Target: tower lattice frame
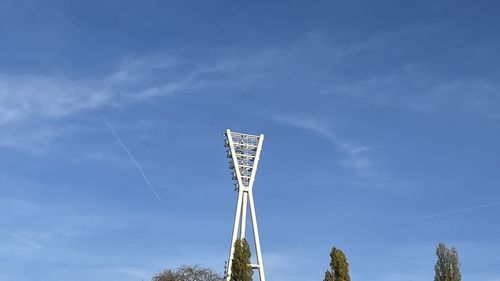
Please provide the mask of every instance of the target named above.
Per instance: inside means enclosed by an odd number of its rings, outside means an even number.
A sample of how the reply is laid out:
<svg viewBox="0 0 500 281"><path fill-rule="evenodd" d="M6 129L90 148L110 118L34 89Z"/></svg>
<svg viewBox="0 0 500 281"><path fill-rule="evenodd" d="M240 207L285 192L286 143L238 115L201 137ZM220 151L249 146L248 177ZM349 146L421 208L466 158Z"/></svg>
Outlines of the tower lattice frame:
<svg viewBox="0 0 500 281"><path fill-rule="evenodd" d="M264 265L263 262L256 214L253 196L253 186L264 139L264 134L254 135L232 132L228 128L224 134L226 138L225 145L227 148L227 157L230 158L229 165L233 172L233 179L235 182L235 190L238 194L229 257L225 267L225 280L230 281L232 261L234 252L234 245L237 239L243 239L246 235L246 231L247 211L249 206L250 211L256 255L257 260L255 264L250 264L251 268L259 272L260 281L265 281Z"/></svg>

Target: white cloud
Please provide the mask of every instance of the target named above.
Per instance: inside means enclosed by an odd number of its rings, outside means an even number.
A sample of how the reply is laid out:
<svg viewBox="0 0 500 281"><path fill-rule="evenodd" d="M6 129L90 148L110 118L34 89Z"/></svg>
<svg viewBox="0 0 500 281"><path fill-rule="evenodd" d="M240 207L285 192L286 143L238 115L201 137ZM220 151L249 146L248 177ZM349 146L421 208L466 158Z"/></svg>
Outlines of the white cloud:
<svg viewBox="0 0 500 281"><path fill-rule="evenodd" d="M49 118L64 116L110 104L118 104L145 99L161 95L168 95L184 91L195 87L203 79L198 79L199 76L219 69L195 65L186 60L175 59L165 55L155 55L134 59L124 60L114 72L97 77L87 78L70 78L59 75L37 74L0 74L0 125L25 120L29 118Z"/></svg>
<svg viewBox="0 0 500 281"><path fill-rule="evenodd" d="M250 50L242 48L230 50L210 60L197 61L184 57L177 57L167 54L158 54L123 59L112 72L95 77L75 78L62 75L40 74L0 74L0 146L21 149L25 151L38 151L58 137L59 129L47 126L35 127L33 140L24 133L23 127L9 128L4 126L32 120L56 119L109 105L120 105L144 101L159 96L208 89L213 86L219 92L237 92L244 88L279 94L275 85L281 85L279 91L294 91L298 88L320 95L342 96L361 100L365 103L384 106L393 106L421 112L433 112L439 110L471 110L492 118L500 118L498 89L500 84L484 79L457 79L441 77L423 65L410 63L375 72L368 76L350 77L344 76L339 71L357 59L360 53L370 56L377 56L376 51L385 50L387 45L399 42L415 32L421 35L432 32L433 36L439 37L440 29L424 26L412 26L402 29L375 34L364 41L341 45L318 33L308 33L300 40L285 47ZM362 155L369 150L344 142L327 127L313 120L295 120L296 125L312 129L335 142L338 147L346 153ZM366 169L371 163L366 159L362 161L346 161L345 165Z"/></svg>
<svg viewBox="0 0 500 281"><path fill-rule="evenodd" d="M15 233L4 231L0 232L10 237L21 243L33 248L39 249L44 247L38 243L26 238L19 235Z"/></svg>
<svg viewBox="0 0 500 281"><path fill-rule="evenodd" d="M69 80L63 77L54 77L39 75L6 75L0 75L0 124L4 124L21 120L28 117L56 117L89 108L94 108L101 105L109 99L111 94L98 85L91 85L91 82L76 80Z"/></svg>
<svg viewBox="0 0 500 281"><path fill-rule="evenodd" d="M221 70L221 66L204 66L195 64L186 60L177 59L167 55L152 55L137 58L125 59L120 63L115 71L104 75L87 78L72 78L60 75L40 74L10 74L0 73L0 147L14 149L37 154L44 152L57 139L68 132L67 128L62 127L56 122L64 117L99 108L107 105L116 106L143 101L157 96L173 94L191 90L204 83L203 75Z"/></svg>
<svg viewBox="0 0 500 281"><path fill-rule="evenodd" d="M58 130L49 126L4 126L0 128L3 132L0 136L0 147L11 148L31 153L38 154L46 150L47 148L54 139L62 133L63 129L59 128Z"/></svg>
<svg viewBox="0 0 500 281"><path fill-rule="evenodd" d="M428 70L416 65L406 65L388 74L381 74L365 79L361 79L355 83L341 83L324 90L323 93L335 95L341 95L363 100L365 102L383 106L393 106L425 113L440 111L449 112L454 110L461 112L468 111L490 117L499 116L498 107L500 103L500 98L498 91L500 84L486 79L440 79L436 77Z"/></svg>
<svg viewBox="0 0 500 281"><path fill-rule="evenodd" d="M295 127L308 130L316 133L330 140L340 152L344 154L344 158L342 162L343 165L354 170L360 177L379 177L378 173L375 170L372 159L367 156L367 152L371 151L373 148L363 145L359 145L341 138L324 122L318 119L302 116L277 115L273 117L275 121Z"/></svg>

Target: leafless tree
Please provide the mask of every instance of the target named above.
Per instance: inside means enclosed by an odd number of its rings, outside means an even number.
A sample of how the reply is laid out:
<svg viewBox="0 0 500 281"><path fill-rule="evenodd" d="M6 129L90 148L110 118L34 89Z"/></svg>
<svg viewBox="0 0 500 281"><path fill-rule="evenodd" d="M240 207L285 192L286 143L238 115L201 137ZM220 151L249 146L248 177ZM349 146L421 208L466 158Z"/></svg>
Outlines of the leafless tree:
<svg viewBox="0 0 500 281"><path fill-rule="evenodd" d="M182 265L178 268L174 269L166 269L153 277L152 281L222 281L223 279L218 273L211 269L207 268L203 268L199 266Z"/></svg>

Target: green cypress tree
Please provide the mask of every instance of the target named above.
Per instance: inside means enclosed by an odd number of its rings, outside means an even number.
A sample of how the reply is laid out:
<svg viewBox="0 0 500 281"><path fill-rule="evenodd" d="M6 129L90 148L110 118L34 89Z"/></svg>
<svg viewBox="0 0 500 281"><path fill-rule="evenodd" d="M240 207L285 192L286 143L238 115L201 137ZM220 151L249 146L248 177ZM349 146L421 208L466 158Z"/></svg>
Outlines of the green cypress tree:
<svg viewBox="0 0 500 281"><path fill-rule="evenodd" d="M344 253L339 249L333 247L330 254L331 259L330 266L330 270L326 271L324 281L350 281L349 269L349 265L346 257Z"/></svg>
<svg viewBox="0 0 500 281"><path fill-rule="evenodd" d="M436 249L436 254L438 259L434 268L435 270L435 281L461 281L460 265L457 250L452 246L450 250L441 242Z"/></svg>
<svg viewBox="0 0 500 281"><path fill-rule="evenodd" d="M231 281L252 281L253 271L251 267L251 260L250 262L251 255L250 248L248 242L244 238L241 240L236 240L234 247L234 251L231 269Z"/></svg>

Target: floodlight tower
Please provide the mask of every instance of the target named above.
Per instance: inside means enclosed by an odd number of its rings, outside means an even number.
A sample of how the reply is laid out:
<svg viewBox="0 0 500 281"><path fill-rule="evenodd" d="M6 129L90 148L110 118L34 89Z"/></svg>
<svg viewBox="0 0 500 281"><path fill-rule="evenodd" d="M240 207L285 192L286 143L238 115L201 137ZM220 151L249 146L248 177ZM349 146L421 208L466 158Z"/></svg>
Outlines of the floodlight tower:
<svg viewBox="0 0 500 281"><path fill-rule="evenodd" d="M256 215L252 190L264 138L264 134L254 135L232 132L228 128L224 134L226 138L225 145L227 148L227 157L230 158L229 165L233 172L233 179L235 182L235 189L238 193L237 203L234 221L232 237L228 261L226 262L225 271L225 280L230 281L232 261L234 252L234 245L237 239L241 239L245 238L247 211L249 204L250 210L257 262L256 264L249 264L253 269L257 269L259 273L260 281L265 281L264 267L263 263Z"/></svg>

